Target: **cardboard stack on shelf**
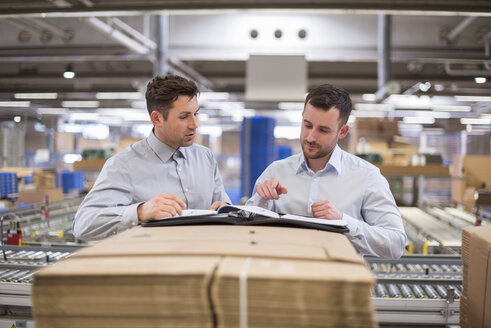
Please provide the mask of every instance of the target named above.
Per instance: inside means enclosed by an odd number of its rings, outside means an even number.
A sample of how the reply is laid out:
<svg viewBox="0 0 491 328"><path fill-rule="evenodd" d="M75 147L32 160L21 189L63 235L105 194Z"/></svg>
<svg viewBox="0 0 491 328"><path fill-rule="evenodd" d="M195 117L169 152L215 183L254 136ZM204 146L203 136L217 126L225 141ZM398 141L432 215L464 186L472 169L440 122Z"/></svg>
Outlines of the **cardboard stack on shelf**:
<svg viewBox="0 0 491 328"><path fill-rule="evenodd" d="M56 187L56 172L53 170L34 170L33 175L33 181L36 189L24 189L19 191L19 203L41 203L46 201L46 197L49 202L59 201L63 199L63 193L62 189Z"/></svg>
<svg viewBox="0 0 491 328"><path fill-rule="evenodd" d="M35 275L32 289L33 311L36 327L168 327L237 327L246 321L246 327L377 327L369 293L375 278L345 236L337 233L306 229L271 227L215 226L137 227L83 249L68 259L43 269Z"/></svg>
<svg viewBox="0 0 491 328"><path fill-rule="evenodd" d="M462 230L462 238L463 285L463 291L460 302L460 324L462 328L481 327L491 327L491 288L490 284L491 280L491 227L469 227Z"/></svg>
<svg viewBox="0 0 491 328"><path fill-rule="evenodd" d="M450 173L452 177L452 188L451 193L453 202L471 207L475 207L475 199L474 195L476 190L481 189L491 189L491 170L489 169L491 166L491 156L467 155L469 156L454 156L452 164L450 168Z"/></svg>

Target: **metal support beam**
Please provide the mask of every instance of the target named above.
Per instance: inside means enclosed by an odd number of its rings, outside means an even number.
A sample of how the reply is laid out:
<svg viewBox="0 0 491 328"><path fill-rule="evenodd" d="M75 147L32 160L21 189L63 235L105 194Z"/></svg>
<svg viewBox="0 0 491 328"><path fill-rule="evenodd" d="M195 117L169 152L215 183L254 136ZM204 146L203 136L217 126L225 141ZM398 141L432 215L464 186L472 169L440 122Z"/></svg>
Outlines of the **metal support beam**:
<svg viewBox="0 0 491 328"><path fill-rule="evenodd" d="M169 29L168 25L169 23L169 19L168 14L161 14L156 16L156 29L155 34L156 32L157 47L155 53L156 59L154 65L154 73L160 75L166 75L169 70L167 60L168 49Z"/></svg>
<svg viewBox="0 0 491 328"><path fill-rule="evenodd" d="M468 17L467 17L451 30L448 34L445 39L446 44L450 44L453 43L460 34L478 17L476 16L470 16Z"/></svg>
<svg viewBox="0 0 491 328"><path fill-rule="evenodd" d="M129 49L137 53L142 54L146 54L150 51L146 46L142 44L127 36L118 30L107 24L101 20L97 18L93 17L85 18L85 21L94 27L101 31L105 33L114 40L125 46Z"/></svg>

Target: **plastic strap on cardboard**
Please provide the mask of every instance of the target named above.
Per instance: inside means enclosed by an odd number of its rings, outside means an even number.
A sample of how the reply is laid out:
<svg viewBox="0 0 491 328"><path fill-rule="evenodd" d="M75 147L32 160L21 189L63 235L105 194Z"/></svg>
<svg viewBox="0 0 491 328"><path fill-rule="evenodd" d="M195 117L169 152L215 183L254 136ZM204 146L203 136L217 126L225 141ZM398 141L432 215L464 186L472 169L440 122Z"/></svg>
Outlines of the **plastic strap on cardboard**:
<svg viewBox="0 0 491 328"><path fill-rule="evenodd" d="M247 285L248 273L251 261L251 257L248 257L245 261L239 275L239 319L240 323L239 328L248 328L248 294Z"/></svg>

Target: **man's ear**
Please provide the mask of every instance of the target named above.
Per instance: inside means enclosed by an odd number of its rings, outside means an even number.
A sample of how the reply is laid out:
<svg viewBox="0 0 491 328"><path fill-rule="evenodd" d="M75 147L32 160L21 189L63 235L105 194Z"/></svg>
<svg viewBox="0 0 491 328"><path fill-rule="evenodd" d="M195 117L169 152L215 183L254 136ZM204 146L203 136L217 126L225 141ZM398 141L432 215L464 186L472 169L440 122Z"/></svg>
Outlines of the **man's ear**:
<svg viewBox="0 0 491 328"><path fill-rule="evenodd" d="M343 139L347 134L349 130L349 126L346 124L342 126L339 133L339 139Z"/></svg>
<svg viewBox="0 0 491 328"><path fill-rule="evenodd" d="M153 124L154 125L160 125L162 123L163 119L162 115L157 111L155 110L153 111L152 111L150 115L151 121Z"/></svg>

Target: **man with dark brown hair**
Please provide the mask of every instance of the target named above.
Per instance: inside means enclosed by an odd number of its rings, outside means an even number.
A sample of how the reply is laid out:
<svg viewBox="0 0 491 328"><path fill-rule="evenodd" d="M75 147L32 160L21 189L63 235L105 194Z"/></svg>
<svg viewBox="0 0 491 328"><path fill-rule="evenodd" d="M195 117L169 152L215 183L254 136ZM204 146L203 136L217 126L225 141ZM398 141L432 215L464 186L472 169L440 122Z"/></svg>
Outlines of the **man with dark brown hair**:
<svg viewBox="0 0 491 328"><path fill-rule="evenodd" d="M387 182L377 167L357 157L342 150L336 143L346 136L349 129L347 122L352 109L352 103L349 95L345 90L326 84L312 89L306 97L302 119L300 139L302 152L271 164L256 181L253 195L246 205L257 205L281 213L287 213L331 220L345 220L349 229L347 236L359 253L397 259L404 253L406 236L399 212Z"/></svg>
<svg viewBox="0 0 491 328"><path fill-rule="evenodd" d="M133 144L118 154L107 160L93 187L84 200L76 214L73 228L75 237L87 240L101 239L133 227L142 221L175 216L181 214L183 208L198 209L217 209L220 205L231 201L225 192L214 155L208 148L193 143L198 127L197 115L199 110L197 98L199 92L195 82L174 75L168 75L164 77L157 76L148 83L146 95L147 107L153 127L152 133L145 139Z"/></svg>

